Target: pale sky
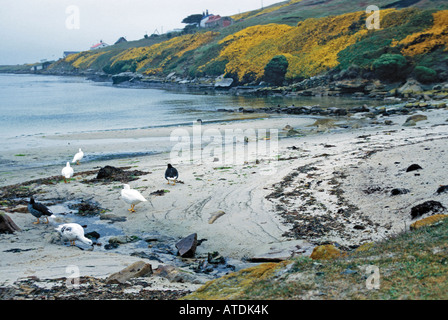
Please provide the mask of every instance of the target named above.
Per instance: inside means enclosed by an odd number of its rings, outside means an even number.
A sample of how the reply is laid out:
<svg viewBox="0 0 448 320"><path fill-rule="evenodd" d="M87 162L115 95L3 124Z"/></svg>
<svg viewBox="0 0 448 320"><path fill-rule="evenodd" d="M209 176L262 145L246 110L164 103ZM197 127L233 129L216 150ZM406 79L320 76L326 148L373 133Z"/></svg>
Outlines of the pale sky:
<svg viewBox="0 0 448 320"><path fill-rule="evenodd" d="M62 57L63 51L79 51L88 50L90 46L101 41L111 45L123 35L129 41L141 39L146 33L150 35L157 29L159 33L186 26L180 22L190 14L200 14L208 9L209 13L226 16L248 11L280 2L282 0L0 0L0 65L8 65L39 62L41 59L56 60Z"/></svg>

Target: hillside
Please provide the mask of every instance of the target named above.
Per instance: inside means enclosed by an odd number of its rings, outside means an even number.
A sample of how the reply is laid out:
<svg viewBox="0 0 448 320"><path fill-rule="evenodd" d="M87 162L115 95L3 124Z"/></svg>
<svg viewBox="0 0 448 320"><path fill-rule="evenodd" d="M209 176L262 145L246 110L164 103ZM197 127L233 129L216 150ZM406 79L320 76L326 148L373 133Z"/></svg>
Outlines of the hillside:
<svg viewBox="0 0 448 320"><path fill-rule="evenodd" d="M362 1L334 0L325 1L307 0L291 0L259 10L234 15L235 23L225 28L201 29L193 34L172 34L156 36L72 55L53 64L49 69L51 73L88 71L93 72L104 72L110 75L128 71L136 72L144 76L164 77L173 72L186 79L224 75L233 78L237 84L258 83L262 81L275 84L293 83L321 74L336 74L346 71L343 76L392 81L401 81L411 76L424 83L448 81L448 59L446 55L448 40L448 5L444 0L427 0L377 1L380 9L380 30L367 30L365 21L370 15L365 12L366 4ZM271 61L270 70L264 70Z"/></svg>

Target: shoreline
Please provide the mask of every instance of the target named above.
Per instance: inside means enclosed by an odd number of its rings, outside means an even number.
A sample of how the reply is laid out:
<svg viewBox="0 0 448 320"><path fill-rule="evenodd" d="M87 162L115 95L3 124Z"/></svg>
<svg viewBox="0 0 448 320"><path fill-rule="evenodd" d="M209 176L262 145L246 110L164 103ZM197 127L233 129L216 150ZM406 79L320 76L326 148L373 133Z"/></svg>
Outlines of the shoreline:
<svg viewBox="0 0 448 320"><path fill-rule="evenodd" d="M264 261L268 259L287 259L303 255L308 256L317 244L334 243L348 251L365 243L381 240L406 229L412 220L408 212L411 206L430 198L435 184L447 184L440 180L441 156L448 145L448 136L445 131L447 112L444 108L424 112L429 118L413 127L402 127L407 116L392 115L387 119L393 119L394 125L368 127L337 132L331 131L300 137L293 137L279 140L278 171L273 175L261 175L263 160L258 165L253 161L245 164L220 167L212 162L179 165L181 185L167 186L163 178L165 163L170 160L167 154L131 159L111 160L107 164L133 168L149 173L129 183L146 195L155 190L168 189L169 193L151 198L152 205L137 205L137 215L128 215L125 204L119 198L120 182L93 184L88 182L103 163L82 164L82 170L93 169L90 173L77 177L68 185L60 181L46 185L34 183L26 187L29 192L37 192L40 201L90 199L99 203L113 214L126 217L126 221L115 224L127 235L156 232L177 240L197 231L199 239L206 239L197 248L197 256L199 260L211 252L218 252L229 260ZM109 252L95 250L90 252L64 246L54 240L48 226L33 226L31 215L12 211L3 207L22 231L12 235L1 235L2 251L13 249L34 250L20 253L7 253L0 266L3 276L1 281L10 286L18 279L33 276L43 281L63 277L62 269L57 273L47 267L56 259L66 264L76 261L82 271L81 276L103 279L137 260L147 261L155 268L164 264L153 260ZM429 177L428 184L421 179L409 184L409 179L420 179L402 172L406 166L415 162L420 163ZM404 187L411 189L411 193L394 198L389 195L390 187ZM163 281L166 288L179 284L154 275L151 281ZM191 283L184 284L183 289L196 290L202 282L197 279ZM210 219L219 209L225 213L210 224ZM368 194L369 186L379 186L383 187ZM410 150L413 160L405 158L407 152L401 150ZM383 210L378 210L377 203L384 203ZM28 261L40 261L34 267ZM446 207L446 199L439 198ZM381 162L381 171L376 170Z"/></svg>
<svg viewBox="0 0 448 320"><path fill-rule="evenodd" d="M201 243L197 248L197 258L180 267L176 263L174 267L179 273L191 275L180 282L157 275L145 279L159 284L158 288L177 291L193 291L209 279L210 275L192 272L192 266L203 261L212 252L218 252L231 264L240 264L239 268L271 260L280 261L311 254L313 248L320 244L333 243L347 251L365 243L381 240L407 229L412 220L409 213L410 207L433 197L435 185L448 184L440 174L443 164L440 160L448 145L447 123L448 115L446 108L408 108L406 113L388 112L387 108L373 118L366 117L366 112L339 118L342 123L363 118L368 125L358 127L344 126L335 128L335 122L319 122L312 116L304 123L301 117L278 117L223 124L204 124L203 129L251 129L276 128L284 135L299 124L314 133L279 139L275 174L263 174L273 159L269 157L251 158L246 162L222 165L211 158L202 162L182 163L178 165L181 183L169 187L162 176L167 162L172 160L169 153L140 157L87 162L75 167L76 176L70 184L63 184L62 179L46 184L25 182L33 179L57 177L61 168L54 165L54 172L46 168L19 172L8 181L15 181L19 190L36 194L39 201L60 205L70 201L90 200L100 204L106 212L127 220L112 224L127 236L157 234L160 244L173 248L175 241L196 232ZM85 251L65 246L55 238L51 226L33 225L33 216L14 210L26 204L27 196L11 196L10 206L3 200L2 208L23 231L14 234L0 236L4 258L0 264L1 284L11 289L19 279L44 282L66 277L65 266L74 264L80 267L82 277L103 279L137 261L146 261L156 269L171 263L117 252L129 252L131 244L122 244L116 252L101 250ZM99 168L106 165L135 169L146 173L129 183L147 196L158 190L168 190L161 196L151 196L151 203L137 205L137 214L128 214L126 205L118 197L123 182L92 182ZM77 142L90 140L94 143L109 138L118 132L99 132L96 138L89 134L76 134L70 138ZM404 170L415 161L425 169L418 175L405 175ZM398 198L389 196L391 188L406 188L412 191ZM410 126L403 126L408 118L414 115L426 116ZM73 145L64 149L52 149L62 158L66 158ZM165 136L172 128L158 129L151 134ZM76 218L72 216L58 216L57 223ZM151 129L133 134L146 138ZM2 192L14 183L2 183ZM438 200L448 207L446 199L439 196ZM151 253L150 247L138 250ZM131 135L122 139L139 138ZM379 210L377 203L384 203ZM51 152L51 148L39 152ZM57 261L57 268L51 266Z"/></svg>

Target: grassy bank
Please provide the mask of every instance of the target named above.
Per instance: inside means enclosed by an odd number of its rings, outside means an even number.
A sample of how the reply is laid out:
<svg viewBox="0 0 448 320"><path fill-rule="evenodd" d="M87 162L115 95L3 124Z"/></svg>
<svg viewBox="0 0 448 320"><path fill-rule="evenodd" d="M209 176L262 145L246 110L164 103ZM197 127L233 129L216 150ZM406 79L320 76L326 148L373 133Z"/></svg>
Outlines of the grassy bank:
<svg viewBox="0 0 448 320"><path fill-rule="evenodd" d="M443 300L448 298L448 218L423 227L416 230L401 233L381 242L363 245L353 252L342 252L339 257L328 259L299 258L288 262L265 264L228 275L207 284L185 299L241 299L258 300L297 299L378 300L393 300L397 299L418 300Z"/></svg>

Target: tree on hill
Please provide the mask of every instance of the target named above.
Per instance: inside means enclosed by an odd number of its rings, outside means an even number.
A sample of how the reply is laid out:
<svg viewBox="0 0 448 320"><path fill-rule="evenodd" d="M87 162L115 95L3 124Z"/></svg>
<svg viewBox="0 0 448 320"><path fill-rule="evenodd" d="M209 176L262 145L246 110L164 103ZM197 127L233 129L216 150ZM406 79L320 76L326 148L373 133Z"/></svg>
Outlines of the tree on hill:
<svg viewBox="0 0 448 320"><path fill-rule="evenodd" d="M182 23L187 24L184 28L184 33L190 34L188 33L194 33L198 28L203 17L203 15L201 14L194 14L187 17L182 20Z"/></svg>
<svg viewBox="0 0 448 320"><path fill-rule="evenodd" d="M202 20L203 16L202 14L193 14L183 19L181 23L188 24L198 24L198 26L201 20Z"/></svg>
<svg viewBox="0 0 448 320"><path fill-rule="evenodd" d="M289 64L285 56L281 55L277 55L272 58L269 63L265 66L264 71L264 81L276 85L281 85L285 78Z"/></svg>

